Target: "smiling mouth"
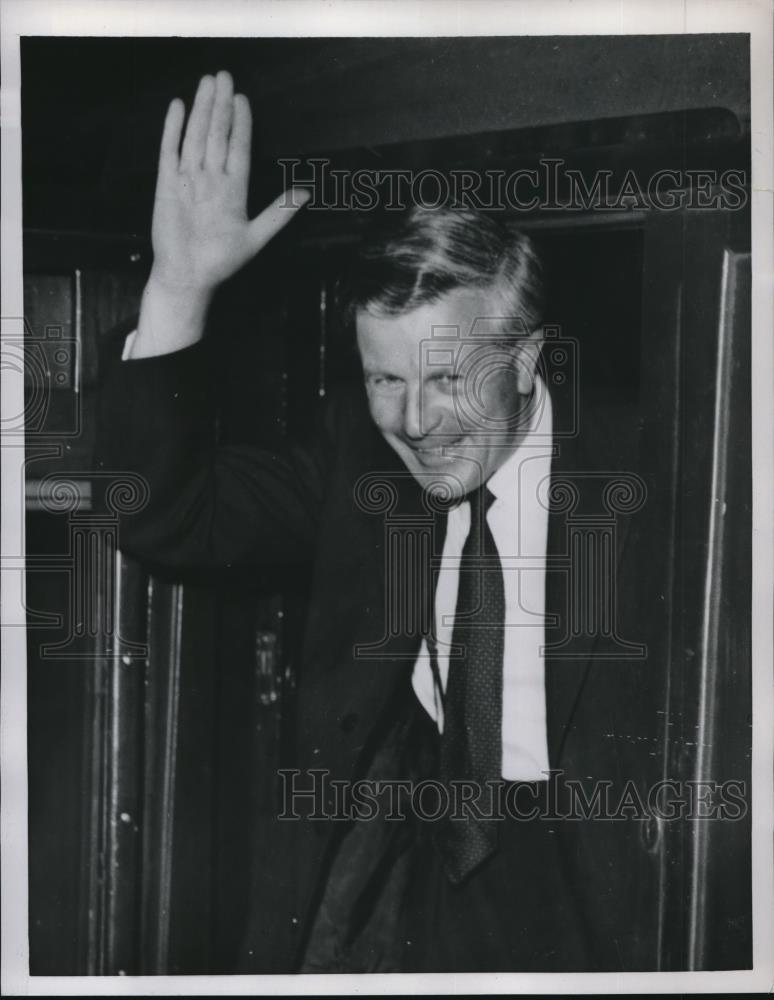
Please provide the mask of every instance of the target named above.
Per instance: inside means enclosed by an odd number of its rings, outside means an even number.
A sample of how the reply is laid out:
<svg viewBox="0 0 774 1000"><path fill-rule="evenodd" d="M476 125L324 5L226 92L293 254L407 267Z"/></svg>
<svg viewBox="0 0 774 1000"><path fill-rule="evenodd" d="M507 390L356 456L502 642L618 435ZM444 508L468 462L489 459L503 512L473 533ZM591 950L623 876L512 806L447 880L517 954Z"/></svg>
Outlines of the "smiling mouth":
<svg viewBox="0 0 774 1000"><path fill-rule="evenodd" d="M457 440L440 445L436 445L432 447L417 447L408 445L411 451L422 461L436 459L451 461L460 456L451 454L450 455L449 450L455 448L461 443L462 439Z"/></svg>

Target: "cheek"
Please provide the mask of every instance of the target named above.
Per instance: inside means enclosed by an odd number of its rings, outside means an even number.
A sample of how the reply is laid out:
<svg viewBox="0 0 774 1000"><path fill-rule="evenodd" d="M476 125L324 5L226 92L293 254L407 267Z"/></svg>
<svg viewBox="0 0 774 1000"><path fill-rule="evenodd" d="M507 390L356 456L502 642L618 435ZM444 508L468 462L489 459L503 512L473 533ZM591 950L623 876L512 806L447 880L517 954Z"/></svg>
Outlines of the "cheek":
<svg viewBox="0 0 774 1000"><path fill-rule="evenodd" d="M378 428L384 432L394 431L398 429L400 414L400 405L398 399L379 395L372 393L368 393L368 400L369 408L372 419Z"/></svg>
<svg viewBox="0 0 774 1000"><path fill-rule="evenodd" d="M520 396L517 390L516 380L512 373L503 372L489 379L483 388L478 409L483 415L497 421L512 419L516 417L520 409Z"/></svg>

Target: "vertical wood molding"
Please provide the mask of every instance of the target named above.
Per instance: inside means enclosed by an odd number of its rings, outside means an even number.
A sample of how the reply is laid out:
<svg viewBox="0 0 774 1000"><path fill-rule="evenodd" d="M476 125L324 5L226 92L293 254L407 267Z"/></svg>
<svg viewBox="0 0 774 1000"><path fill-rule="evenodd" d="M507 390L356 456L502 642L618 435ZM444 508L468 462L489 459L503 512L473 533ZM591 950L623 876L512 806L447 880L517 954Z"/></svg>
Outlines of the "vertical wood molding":
<svg viewBox="0 0 774 1000"><path fill-rule="evenodd" d="M85 834L82 839L81 861L84 874L84 887L82 910L84 917L85 939L84 972L88 975L100 975L102 964L102 955L100 927L103 909L101 888L103 881L101 869L102 845L101 823L103 815L101 774L104 757L101 737L104 730L104 692L105 662L97 659L90 667L86 695L87 716L85 728L87 733L84 774L88 776L88 788L84 790L84 801L85 805L83 823Z"/></svg>
<svg viewBox="0 0 774 1000"><path fill-rule="evenodd" d="M319 330L318 353L318 396L321 398L325 397L327 389L327 360L328 304L327 276L323 275L320 279L319 296Z"/></svg>
<svg viewBox="0 0 774 1000"><path fill-rule="evenodd" d="M75 356L73 360L73 388L76 395L80 395L82 379L83 337L82 277L81 268L74 268L74 321L75 343Z"/></svg>
<svg viewBox="0 0 774 1000"><path fill-rule="evenodd" d="M144 719L145 736L143 861L142 865L141 970L144 974L164 974L168 971L172 906L177 764L179 725L184 589L183 584L169 584L151 577L148 584L147 603L149 652L145 690Z"/></svg>
<svg viewBox="0 0 774 1000"><path fill-rule="evenodd" d="M716 720L718 709L717 692L725 665L722 661L720 638L723 593L727 583L725 571L726 514L729 488L728 477L729 451L732 446L729 431L731 420L731 389L734 366L737 305L740 269L749 266L749 256L725 250L723 255L717 345L712 442L711 475L709 498L709 527L703 589L698 713L696 723L696 752L693 781L709 782L717 777L715 764ZM688 912L688 970L705 969L709 957L707 953L709 887L712 877L712 829L707 819L693 818L690 846L689 903Z"/></svg>
<svg viewBox="0 0 774 1000"><path fill-rule="evenodd" d="M141 572L137 565L116 551L114 535L104 536L99 553L99 566L94 578L98 585L91 595L99 601L95 613L104 626L96 642L103 645L103 656L95 660L92 669L90 759L91 792L87 821L86 964L89 975L133 974L137 972L139 867L138 836L141 826L140 793L142 660L127 654L121 637L134 641L142 639ZM116 628L109 631L103 624L114 619Z"/></svg>
<svg viewBox="0 0 774 1000"><path fill-rule="evenodd" d="M667 903L670 890L670 881L676 877L675 866L670 869L669 848L674 840L665 828L665 820L659 820L658 863L658 890L656 944L656 969L661 972L665 967L668 924L668 910ZM679 446L681 418L680 394L678 390L674 393L675 407L672 417L671 429L673 437L669 476L669 523L666 537L674 552L678 532L677 519L677 486L679 474ZM674 657L674 645L668 641L665 645L664 694L664 724L660 750L662 757L661 779L668 780L673 777L671 772L672 758L670 743L672 739L669 726L672 715L675 696L673 689ZM676 290L673 328L674 334L673 353L670 360L672 373L679 372L683 323L683 286L681 282ZM675 622L676 578L675 559L668 560L665 596L667 611L667 635L673 635Z"/></svg>
<svg viewBox="0 0 774 1000"><path fill-rule="evenodd" d="M169 670L167 693L165 709L162 784L161 800L164 806L161 811L161 822L159 852L159 878L158 947L157 958L160 972L168 970L171 908L174 830L175 811L181 663L181 643L183 616L184 589L182 584L176 584L171 587L168 660Z"/></svg>

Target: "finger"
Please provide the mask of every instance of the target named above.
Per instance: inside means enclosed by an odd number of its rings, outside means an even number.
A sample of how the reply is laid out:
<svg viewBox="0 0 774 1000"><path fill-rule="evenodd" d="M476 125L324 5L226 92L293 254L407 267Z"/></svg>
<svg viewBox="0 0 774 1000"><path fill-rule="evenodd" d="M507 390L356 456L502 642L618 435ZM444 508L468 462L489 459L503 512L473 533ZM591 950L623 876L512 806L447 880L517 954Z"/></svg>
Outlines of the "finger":
<svg viewBox="0 0 774 1000"><path fill-rule="evenodd" d="M290 222L298 211L310 198L309 190L302 188L290 188L284 192L277 198L258 216L249 225L248 237L254 253L257 252L283 228Z"/></svg>
<svg viewBox="0 0 774 1000"><path fill-rule="evenodd" d="M159 162L159 175L177 172L179 165L179 155L180 141L185 111L184 104L178 97L171 101L166 114L160 147Z"/></svg>
<svg viewBox="0 0 774 1000"><path fill-rule="evenodd" d="M228 138L232 122L233 94L233 81L231 75L225 71L221 71L216 76L214 101L207 139L204 161L207 167L216 170L224 169L228 152Z"/></svg>
<svg viewBox="0 0 774 1000"><path fill-rule="evenodd" d="M183 142L180 164L182 169L193 170L200 168L203 162L214 97L214 80L212 76L206 75L201 79L190 115Z"/></svg>
<svg viewBox="0 0 774 1000"><path fill-rule="evenodd" d="M249 102L244 94L236 94L233 99L232 127L229 139L226 169L227 173L243 176L249 174L251 150L252 118Z"/></svg>

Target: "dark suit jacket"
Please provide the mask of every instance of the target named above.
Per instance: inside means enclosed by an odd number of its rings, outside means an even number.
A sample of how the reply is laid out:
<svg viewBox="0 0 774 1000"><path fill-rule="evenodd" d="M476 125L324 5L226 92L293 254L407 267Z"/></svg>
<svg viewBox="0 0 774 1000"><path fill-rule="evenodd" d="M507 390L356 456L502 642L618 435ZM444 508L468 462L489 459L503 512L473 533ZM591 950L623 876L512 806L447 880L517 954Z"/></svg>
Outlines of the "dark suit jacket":
<svg viewBox="0 0 774 1000"><path fill-rule="evenodd" d="M204 349L199 346L161 358L111 364L103 386L101 462L106 469L137 472L149 481L149 503L142 512L123 518L121 547L157 563L177 567L298 564L311 572L311 596L298 681L297 767L327 769L333 778L348 780L361 769L398 694L409 682L422 631L387 600L386 580L398 581L397 593L415 593L426 611L433 560L440 556L445 528L444 513L429 509L421 490L371 423L361 387L330 401L310 443L278 449L214 445ZM551 384L557 434L552 472L548 554L546 690L550 764L567 778L583 781L587 797L593 797L593 783L611 786L614 806L630 778L643 793L660 776L656 724L662 680L644 652L642 565L647 556L642 525L647 506L636 476L637 420L607 409L599 393ZM657 932L657 864L652 823L632 809L615 819L570 821L565 824L571 880L594 942L587 967L630 970L654 967ZM285 823L268 868L248 936L253 963L246 971L278 972L294 970L340 824ZM402 560L400 540L412 532L428 541ZM596 571L580 571L597 558Z"/></svg>

